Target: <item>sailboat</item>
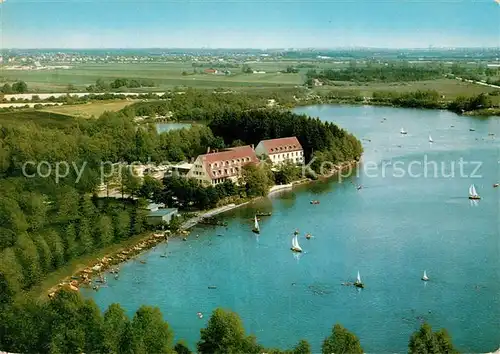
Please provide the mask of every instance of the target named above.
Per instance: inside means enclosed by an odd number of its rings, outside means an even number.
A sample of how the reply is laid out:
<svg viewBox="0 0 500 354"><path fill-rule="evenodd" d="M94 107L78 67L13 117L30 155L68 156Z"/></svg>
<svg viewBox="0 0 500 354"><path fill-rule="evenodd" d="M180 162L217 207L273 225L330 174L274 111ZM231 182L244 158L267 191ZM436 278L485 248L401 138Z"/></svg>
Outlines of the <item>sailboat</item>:
<svg viewBox="0 0 500 354"><path fill-rule="evenodd" d="M358 270L358 272L356 282L355 281L354 286L358 287L359 288L364 288L364 284L361 281L360 274Z"/></svg>
<svg viewBox="0 0 500 354"><path fill-rule="evenodd" d="M421 279L424 281L428 281L429 279L427 275L425 269L423 275Z"/></svg>
<svg viewBox="0 0 500 354"><path fill-rule="evenodd" d="M257 216L255 216L254 221L254 228L252 230L253 232L258 234L260 233L260 229L259 224L257 218Z"/></svg>
<svg viewBox="0 0 500 354"><path fill-rule="evenodd" d="M407 133L404 129L405 128L401 128L401 129L400 133L404 135L408 134Z"/></svg>
<svg viewBox="0 0 500 354"><path fill-rule="evenodd" d="M481 199L479 195L478 195L476 190L474 184L471 184L470 188L469 186L469 199L476 200L477 200Z"/></svg>
<svg viewBox="0 0 500 354"><path fill-rule="evenodd" d="M291 250L294 252L302 253L302 248L300 246L298 242L298 236L295 234L292 239L292 245Z"/></svg>
<svg viewBox="0 0 500 354"><path fill-rule="evenodd" d="M433 143L433 140L431 136L429 134L429 142L432 143Z"/></svg>

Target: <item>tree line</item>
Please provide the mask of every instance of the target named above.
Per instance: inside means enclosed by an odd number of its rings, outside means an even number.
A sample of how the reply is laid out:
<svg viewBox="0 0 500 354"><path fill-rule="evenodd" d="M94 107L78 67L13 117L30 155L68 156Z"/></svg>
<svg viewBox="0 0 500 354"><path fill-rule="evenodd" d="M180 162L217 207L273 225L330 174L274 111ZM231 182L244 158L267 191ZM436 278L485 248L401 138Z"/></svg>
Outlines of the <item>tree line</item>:
<svg viewBox="0 0 500 354"><path fill-rule="evenodd" d="M23 81L18 81L12 84L6 83L1 87L0 92L4 94L27 93L28 89L28 85Z"/></svg>
<svg viewBox="0 0 500 354"><path fill-rule="evenodd" d="M340 69L309 70L306 74L307 79L306 84L311 82L311 80L316 79L330 81L374 82L387 82L418 81L435 79L443 76L446 72L444 67L439 65L413 65L406 63L391 63L386 65L382 64L378 65L369 64L365 66L352 65L346 68Z"/></svg>
<svg viewBox="0 0 500 354"><path fill-rule="evenodd" d="M0 349L18 353L76 354L85 353L107 353L140 354L144 353L191 354L191 350L184 340L174 341L174 333L157 307L140 306L131 319L119 304L112 304L102 314L93 300L84 300L79 293L66 289L61 289L48 302L37 302L29 301L21 305L17 304L0 313ZM200 330L200 338L194 349L201 354L220 354L227 353L250 354L312 354L310 342L302 339L290 349L267 348L259 344L256 337L246 333L241 318L234 312L218 308L212 312L206 327ZM408 354L427 354L458 353L453 344L446 330L433 331L429 324L424 324L410 336L408 347ZM364 351L357 336L339 324L335 324L321 344L321 354L337 353L363 354Z"/></svg>
<svg viewBox="0 0 500 354"><path fill-rule="evenodd" d="M110 82L105 82L102 78L97 79L95 84L87 86L86 90L89 92L100 92L118 89L125 88L156 87L154 80L148 79L136 79L118 78Z"/></svg>

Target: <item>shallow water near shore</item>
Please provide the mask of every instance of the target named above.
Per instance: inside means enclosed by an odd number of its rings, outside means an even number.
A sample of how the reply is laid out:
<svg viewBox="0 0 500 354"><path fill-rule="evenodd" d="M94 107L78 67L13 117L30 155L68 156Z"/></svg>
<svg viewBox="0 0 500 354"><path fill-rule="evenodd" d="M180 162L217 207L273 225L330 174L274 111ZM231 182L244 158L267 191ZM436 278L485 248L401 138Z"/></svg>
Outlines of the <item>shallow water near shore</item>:
<svg viewBox="0 0 500 354"><path fill-rule="evenodd" d="M266 346L289 348L302 338L309 340L314 352L318 352L322 341L335 323L340 323L359 336L365 352L405 352L410 334L425 320L437 329L443 327L449 331L456 346L463 352L485 352L495 350L500 342L498 323L500 316L500 282L499 188L493 188L493 183L500 182L500 118L461 117L446 111L400 109L383 107L323 105L298 108L294 111L333 122L355 134L363 142L365 153L356 175L340 182L336 178L301 186L218 216L229 223L227 227L195 227L187 242L175 239L167 245L162 244L122 266L118 281L109 276L109 285L96 292L83 290L85 295L93 297L102 309L117 301L132 315L141 304L159 306L178 339L185 338L193 349L199 337L199 329L205 326L213 309L221 307L236 311L242 318L247 331L256 335L260 343ZM271 217L261 217L261 234L257 238L251 231L253 216L256 210L273 212ZM299 255L290 252L292 232L298 228L301 234L299 241L305 252ZM358 269L367 288L360 291L340 283L354 280ZM482 200L472 204L467 197L470 183L475 183ZM431 279L427 284L420 280L424 269ZM310 205L312 199L320 200L320 205ZM198 310L204 313L204 319L197 318ZM308 240L303 236L310 232L314 237ZM409 133L403 136L399 132L402 127ZM434 139L433 145L428 142L428 134ZM460 170L459 160L466 162ZM353 184L364 186L358 191Z"/></svg>

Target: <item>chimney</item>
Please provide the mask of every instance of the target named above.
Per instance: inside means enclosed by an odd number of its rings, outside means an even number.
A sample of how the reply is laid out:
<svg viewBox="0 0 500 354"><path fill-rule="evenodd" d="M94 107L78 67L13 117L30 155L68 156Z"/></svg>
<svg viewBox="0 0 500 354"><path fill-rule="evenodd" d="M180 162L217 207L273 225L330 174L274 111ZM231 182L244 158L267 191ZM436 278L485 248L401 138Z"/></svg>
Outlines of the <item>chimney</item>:
<svg viewBox="0 0 500 354"><path fill-rule="evenodd" d="M254 149L254 144L251 144L251 147L253 151Z"/></svg>
<svg viewBox="0 0 500 354"><path fill-rule="evenodd" d="M210 152L210 147L208 147L207 150L206 154L209 154Z"/></svg>

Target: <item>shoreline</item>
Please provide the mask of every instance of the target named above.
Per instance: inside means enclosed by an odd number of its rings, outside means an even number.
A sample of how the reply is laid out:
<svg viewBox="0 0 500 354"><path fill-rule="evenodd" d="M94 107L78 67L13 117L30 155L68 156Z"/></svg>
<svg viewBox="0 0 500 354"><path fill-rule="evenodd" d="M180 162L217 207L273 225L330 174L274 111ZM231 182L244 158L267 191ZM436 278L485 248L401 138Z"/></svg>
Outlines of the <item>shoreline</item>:
<svg viewBox="0 0 500 354"><path fill-rule="evenodd" d="M235 209L252 203L262 198L269 197L280 192L293 190L295 186L312 183L321 180L329 179L348 168L358 165L360 161L350 161L336 165L328 174L320 176L317 179L305 178L283 185L273 185L266 196L256 197L244 202L238 204L232 203L213 209L202 212L201 214L184 221L177 233L171 233L169 230L161 232L148 232L149 236L146 236L138 242L128 246L121 247L116 251L108 254L92 262L87 266L79 268L70 275L60 279L57 285L51 287L45 291L50 298L60 289L68 286L71 290L78 291L80 287L98 287L100 286L95 284L105 283L104 277L104 273L108 272L117 275L119 272L119 265L134 259L143 253L153 248L157 245L164 242L168 242L169 237L175 238L179 236L187 236L191 232L188 230L201 223L202 219L213 217ZM101 277L100 281L95 280L96 277Z"/></svg>

